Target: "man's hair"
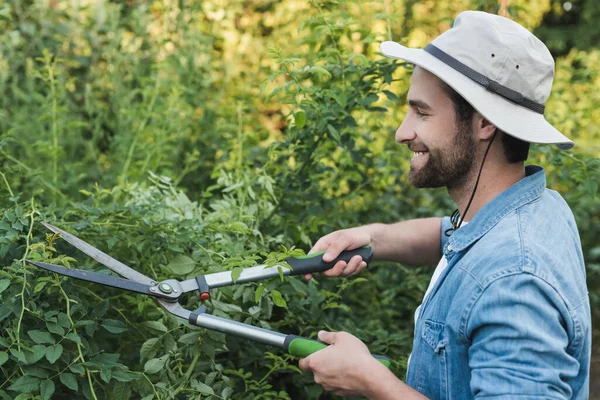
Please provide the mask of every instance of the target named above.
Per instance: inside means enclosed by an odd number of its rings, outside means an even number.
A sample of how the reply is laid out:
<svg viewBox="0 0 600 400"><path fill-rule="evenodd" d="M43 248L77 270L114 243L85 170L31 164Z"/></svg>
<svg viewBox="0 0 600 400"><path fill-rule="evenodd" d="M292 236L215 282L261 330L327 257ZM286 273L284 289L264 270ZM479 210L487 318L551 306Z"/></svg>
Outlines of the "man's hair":
<svg viewBox="0 0 600 400"><path fill-rule="evenodd" d="M519 139L505 133L502 137L502 142L505 155L506 158L509 163L514 163L524 161L528 158L530 143ZM475 111L472 105L468 102L450 86L444 82L440 81L442 88L454 105L456 119L459 124L463 124L471 120Z"/></svg>

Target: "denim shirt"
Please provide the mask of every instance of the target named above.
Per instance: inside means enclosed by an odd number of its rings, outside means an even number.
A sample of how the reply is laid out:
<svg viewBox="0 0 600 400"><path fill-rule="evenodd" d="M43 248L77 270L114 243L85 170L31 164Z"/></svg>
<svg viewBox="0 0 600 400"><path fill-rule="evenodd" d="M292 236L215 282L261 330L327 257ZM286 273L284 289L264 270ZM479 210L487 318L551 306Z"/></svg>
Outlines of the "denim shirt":
<svg viewBox="0 0 600 400"><path fill-rule="evenodd" d="M591 315L580 239L572 212L560 194L546 188L545 171L539 166L526 166L526 176L503 192L482 208L467 225L460 228L448 238L443 233L450 225L449 217L443 219L441 231L442 251L449 264L423 303L415 329L415 338L406 383L431 399L587 399L589 394L589 373L591 350Z"/></svg>

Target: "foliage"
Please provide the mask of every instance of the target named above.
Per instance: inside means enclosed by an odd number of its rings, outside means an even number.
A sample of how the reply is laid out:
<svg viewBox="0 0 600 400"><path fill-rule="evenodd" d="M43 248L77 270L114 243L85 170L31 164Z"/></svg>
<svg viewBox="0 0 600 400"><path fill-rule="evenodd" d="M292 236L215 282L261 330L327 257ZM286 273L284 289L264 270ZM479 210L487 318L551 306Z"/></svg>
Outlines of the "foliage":
<svg viewBox="0 0 600 400"><path fill-rule="evenodd" d="M49 274L23 262L28 258L96 271L105 270L44 230L41 221L48 221L75 234L153 279L183 278L266 263L306 250L323 234L348 226L451 213L453 206L444 191L419 191L407 184L408 151L394 143L392 133L404 112L411 67L378 56L378 42L390 38L419 47L449 27L452 18L464 8L495 9L497 1L392 2L295 0L154 2L138 0L122 3L87 0L80 2L9 1L0 5L0 253L3 268L0 274L0 398L219 399L331 398L297 368L297 361L275 349L194 327L164 312L152 299ZM396 376L403 377L412 341L412 317L430 279L430 270L380 262L357 278L333 280L289 278L220 288L207 305L212 314L287 333L312 336L320 329L347 330L367 342L371 351L390 356ZM547 167L549 185L564 194L578 220L587 265L592 309L599 310L600 265L598 195L599 158L597 116L598 50L572 48L557 60L555 91L548 104L547 118L579 143L573 152L560 152L548 146L534 146L531 161ZM513 2L512 15L530 28L538 27L551 1ZM190 310L200 306L197 296L189 296L181 303Z"/></svg>

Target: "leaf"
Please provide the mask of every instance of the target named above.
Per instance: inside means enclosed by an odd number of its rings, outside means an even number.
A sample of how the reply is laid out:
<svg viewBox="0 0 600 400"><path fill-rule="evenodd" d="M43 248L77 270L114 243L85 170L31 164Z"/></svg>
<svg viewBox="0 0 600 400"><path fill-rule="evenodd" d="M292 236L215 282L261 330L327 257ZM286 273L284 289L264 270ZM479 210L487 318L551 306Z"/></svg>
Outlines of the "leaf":
<svg viewBox="0 0 600 400"><path fill-rule="evenodd" d="M128 330L127 326L121 321L117 320L110 319L106 319L102 322L101 326L107 330L108 331L114 334L119 334L124 332Z"/></svg>
<svg viewBox="0 0 600 400"><path fill-rule="evenodd" d="M183 335L178 339L178 343L179 342L190 345L197 343L200 336L200 332L195 331L197 332L191 332Z"/></svg>
<svg viewBox="0 0 600 400"><path fill-rule="evenodd" d="M29 375L24 375L17 379L12 385L8 387L8 389L19 393L30 393L38 390L40 383L40 379Z"/></svg>
<svg viewBox="0 0 600 400"><path fill-rule="evenodd" d="M64 372L59 375L60 380L65 386L74 391L78 391L78 383L76 378L73 374Z"/></svg>
<svg viewBox="0 0 600 400"><path fill-rule="evenodd" d="M201 382L198 382L193 385L194 388L202 393L212 395L214 394L214 390L209 386Z"/></svg>
<svg viewBox="0 0 600 400"><path fill-rule="evenodd" d="M100 375L101 379L105 382L107 383L110 382L111 376L111 369L107 368L101 368Z"/></svg>
<svg viewBox="0 0 600 400"><path fill-rule="evenodd" d="M392 92L387 90L383 90L383 92L389 100L394 101L392 102L399 103L400 101L400 99Z"/></svg>
<svg viewBox="0 0 600 400"><path fill-rule="evenodd" d="M8 354L6 352L2 351L0 351L0 366L2 366L9 358Z"/></svg>
<svg viewBox="0 0 600 400"><path fill-rule="evenodd" d="M18 349L11 348L10 351L11 354L19 361L26 364L27 362L27 361L23 352L16 350Z"/></svg>
<svg viewBox="0 0 600 400"><path fill-rule="evenodd" d="M161 332L167 332L168 329L167 328L162 322L158 321L147 321L143 323L143 325L151 329Z"/></svg>
<svg viewBox="0 0 600 400"><path fill-rule="evenodd" d="M159 338L151 338L142 344L140 351L140 356L141 360L142 360L153 357L157 348L157 344L159 340Z"/></svg>
<svg viewBox="0 0 600 400"><path fill-rule="evenodd" d="M68 366L70 367L69 368L72 372L77 374L81 374L85 373L85 368L80 364L72 364Z"/></svg>
<svg viewBox="0 0 600 400"><path fill-rule="evenodd" d="M222 391L221 396L224 400L227 400L233 392L233 388L231 387L227 387Z"/></svg>
<svg viewBox="0 0 600 400"><path fill-rule="evenodd" d="M113 388L113 397L114 399L125 400L129 399L131 395L131 385L127 383L123 382L116 382Z"/></svg>
<svg viewBox="0 0 600 400"><path fill-rule="evenodd" d="M167 267L170 271L178 275L184 275L189 273L193 271L195 266L195 261L189 257L185 255L178 255L170 261Z"/></svg>
<svg viewBox="0 0 600 400"><path fill-rule="evenodd" d="M26 352L25 355L27 362L27 364L33 364L37 362L42 358L43 358L46 351L46 346L42 345L36 345L31 348L31 351Z"/></svg>
<svg viewBox="0 0 600 400"><path fill-rule="evenodd" d="M272 290L270 293L271 297L272 298L275 305L279 307L287 308L287 304L285 300L282 296L280 292L276 290Z"/></svg>
<svg viewBox="0 0 600 400"><path fill-rule="evenodd" d="M233 283L236 283L244 269L243 267L236 267L231 270L231 276Z"/></svg>
<svg viewBox="0 0 600 400"><path fill-rule="evenodd" d="M163 357L157 358L152 359L146 362L144 366L144 371L148 374L153 374L158 372L163 369L169 357L169 355L164 355Z"/></svg>
<svg viewBox="0 0 600 400"><path fill-rule="evenodd" d="M266 287L266 286L262 284L256 289L255 296L255 302L257 303L259 302Z"/></svg>
<svg viewBox="0 0 600 400"><path fill-rule="evenodd" d="M297 126L300 128L304 127L306 123L306 115L304 111L299 111L294 114L294 117L296 125Z"/></svg>
<svg viewBox="0 0 600 400"><path fill-rule="evenodd" d="M53 394L54 394L55 389L55 385L53 381L49 379L41 382L40 388L40 392L42 400L47 400L51 399Z"/></svg>
<svg viewBox="0 0 600 400"><path fill-rule="evenodd" d="M333 139L337 142L340 142L341 138L339 133L330 123L329 125L328 123L327 128L332 138Z"/></svg>
<svg viewBox="0 0 600 400"><path fill-rule="evenodd" d="M49 332L53 333L57 335L62 336L65 334L64 328L56 323L50 322L46 322L46 326Z"/></svg>
<svg viewBox="0 0 600 400"><path fill-rule="evenodd" d="M0 293L1 293L8 288L11 282L11 281L7 279L2 279L4 280L0 280Z"/></svg>
<svg viewBox="0 0 600 400"><path fill-rule="evenodd" d="M584 187L585 189L592 198L594 198L598 190L598 181L591 179L589 179L584 181Z"/></svg>
<svg viewBox="0 0 600 400"><path fill-rule="evenodd" d="M54 338L50 335L50 333L37 330L30 330L32 331L28 331L28 334L32 340L36 343L41 344L47 343L52 344L56 343L55 342Z"/></svg>
<svg viewBox="0 0 600 400"><path fill-rule="evenodd" d="M56 345L48 347L45 352L46 359L52 364L53 364L59 359L63 352L63 346L60 344L56 344Z"/></svg>
<svg viewBox="0 0 600 400"><path fill-rule="evenodd" d="M331 74L329 71L322 67L316 66L314 66L309 69L309 72L316 74L320 76L323 75L327 77L331 78Z"/></svg>

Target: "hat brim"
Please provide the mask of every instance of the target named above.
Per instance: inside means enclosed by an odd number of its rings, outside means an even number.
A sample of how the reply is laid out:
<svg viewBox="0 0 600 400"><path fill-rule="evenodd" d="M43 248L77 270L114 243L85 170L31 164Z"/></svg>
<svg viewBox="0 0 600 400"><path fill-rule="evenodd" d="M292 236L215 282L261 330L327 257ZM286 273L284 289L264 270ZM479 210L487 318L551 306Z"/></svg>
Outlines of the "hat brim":
<svg viewBox="0 0 600 400"><path fill-rule="evenodd" d="M570 140L548 122L543 115L511 102L491 92L422 49L407 48L393 41L385 41L380 44L381 52L388 57L404 60L421 67L435 75L455 90L463 97L483 116L503 132L527 142L542 144L554 144L561 149L566 150L570 149L574 146L574 142Z"/></svg>

